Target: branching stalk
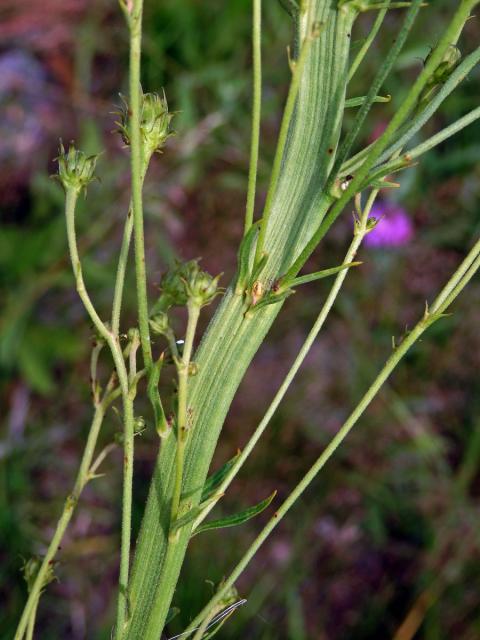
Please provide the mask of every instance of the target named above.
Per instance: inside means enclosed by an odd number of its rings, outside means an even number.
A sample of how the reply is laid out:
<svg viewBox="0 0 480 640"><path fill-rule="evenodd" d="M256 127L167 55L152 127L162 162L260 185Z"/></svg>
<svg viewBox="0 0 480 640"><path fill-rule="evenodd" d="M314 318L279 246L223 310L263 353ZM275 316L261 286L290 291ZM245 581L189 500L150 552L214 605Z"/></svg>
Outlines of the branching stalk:
<svg viewBox="0 0 480 640"><path fill-rule="evenodd" d="M133 400L130 396L130 388L127 371L118 339L107 327L100 318L93 305L84 283L81 264L76 243L75 224L75 208L79 193L78 189L68 189L66 195L66 220L69 249L78 292L81 299L92 321L100 334L106 341L110 348L117 373L122 394L124 431L124 472L123 495L121 549L118 605L117 616L117 638L119 638L125 621L126 609L126 592L128 584L131 531L131 516L133 473L134 423Z"/></svg>
<svg viewBox="0 0 480 640"><path fill-rule="evenodd" d="M370 152L342 196L338 200L316 230L298 257L289 269L284 277L284 282L288 283L300 270L352 196L356 194L363 184L370 170L390 143L399 127L403 124L416 104L423 90L441 62L444 55L452 41L456 41L460 29L468 19L472 10L479 0L463 0L460 4L450 23L436 47L432 52L424 68L407 95L404 101L390 122L385 131L372 147ZM412 8L420 4L419 0L413 0Z"/></svg>
<svg viewBox="0 0 480 640"><path fill-rule="evenodd" d="M430 326L443 315L453 300L460 293L480 267L480 240L479 240L436 299L431 308L426 310L422 318L387 360L385 364L357 406L304 477L297 485L254 541L227 579L222 582L222 586L215 595L186 629L185 637L195 629L228 592L264 542L293 505L315 478L345 439L377 394L383 385L410 349L421 337L426 330Z"/></svg>
<svg viewBox="0 0 480 640"><path fill-rule="evenodd" d="M66 499L63 510L48 548L31 589L17 629L14 640L22 640L28 627L30 628L30 633L33 633L34 622L36 610L43 586L45 578L53 560L57 553L80 496L85 486L91 478L91 467L100 429L108 406L116 396L107 389L102 400L96 404L93 418L90 428L80 466L71 494Z"/></svg>
<svg viewBox="0 0 480 640"><path fill-rule="evenodd" d="M220 496L224 494L252 452L268 425L287 392L292 382L303 363L328 316L343 285L349 269L344 269L339 272L320 312L308 335L285 378L274 397L264 416L224 480L219 486L217 491ZM348 249L342 264L347 265L352 263L367 232L368 215L379 192L375 189L371 194L362 212L361 216L355 224L355 231L353 239ZM216 502L211 502L202 512L193 525L193 531L197 528L215 506Z"/></svg>

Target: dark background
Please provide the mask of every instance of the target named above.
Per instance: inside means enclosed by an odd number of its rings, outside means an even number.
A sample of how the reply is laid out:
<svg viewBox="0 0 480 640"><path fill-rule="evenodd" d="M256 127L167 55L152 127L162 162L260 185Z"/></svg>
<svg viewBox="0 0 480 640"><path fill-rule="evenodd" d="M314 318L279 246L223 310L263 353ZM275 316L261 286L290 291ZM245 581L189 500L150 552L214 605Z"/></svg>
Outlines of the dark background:
<svg viewBox="0 0 480 640"><path fill-rule="evenodd" d="M97 166L102 182L91 187L77 218L86 278L98 308L107 313L122 227L129 197L128 154L113 131L119 91L126 93L128 39L119 9L107 0L4 0L0 4L0 381L1 399L0 466L0 638L11 638L26 596L20 567L30 556L44 552L78 466L91 414L88 365L92 331L76 295L67 262L62 191L50 178L60 136L91 153L106 149ZM249 603L223 626L218 638L352 640L393 638L407 616L415 612L422 626L416 635L404 627L395 640L480 638L480 541L479 536L480 380L480 286L477 278L455 304L452 315L435 325L409 355L321 475L267 543L236 586ZM361 250L362 267L352 272L324 330L254 455L223 501L217 513L230 513L260 500L276 489L282 500L339 427L391 351L392 336L400 339L461 259L479 230L480 126L476 123L423 158L417 167L400 176L401 188L387 197L401 203L414 226L414 239L403 247ZM250 3L246 0L165 0L146 3L143 90L166 90L177 134L154 160L145 187L146 241L152 299L163 271L176 255L184 259L203 256L202 266L227 282L235 270L235 253L242 234L250 132ZM36 638L109 639L115 603L121 500L121 454L118 449L103 465L105 476L87 486L57 559L56 578L40 601ZM324 299L329 283L310 284L290 299L241 386L219 444L214 466L221 464L245 443L287 370ZM180 632L235 563L260 526L263 516L239 528L203 534L193 541L174 601L180 612L169 628L170 635ZM289 75L285 50L290 34L289 16L272 0L264 5L264 100L258 202L264 196ZM438 38L455 4L444 0L425 8L385 90L394 97L390 104L374 105L361 145L382 130ZM158 443L146 406L147 430L136 441L134 529L138 528ZM443 107L418 142L478 105L479 72L475 70ZM349 95L362 95L397 30L401 13L391 12ZM352 219L347 211L315 254L311 267L338 265L349 241ZM118 416L111 410L104 425L100 445L107 445L122 428ZM468 52L479 43L479 20L470 20L459 48ZM128 280L125 330L135 322L132 268ZM354 49L367 32L372 16L359 20L354 37ZM208 308L201 320L204 327L214 308Z"/></svg>

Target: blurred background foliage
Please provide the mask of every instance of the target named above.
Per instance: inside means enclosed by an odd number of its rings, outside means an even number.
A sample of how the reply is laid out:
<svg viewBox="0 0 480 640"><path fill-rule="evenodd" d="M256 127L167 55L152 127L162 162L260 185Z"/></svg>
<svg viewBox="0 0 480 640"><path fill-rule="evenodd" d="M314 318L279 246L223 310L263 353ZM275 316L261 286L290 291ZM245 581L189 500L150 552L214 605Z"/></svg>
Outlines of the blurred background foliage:
<svg viewBox="0 0 480 640"><path fill-rule="evenodd" d="M126 92L127 39L119 10L108 0L20 0L0 6L0 162L0 380L2 417L0 441L0 638L11 638L26 595L20 567L30 556L43 553L77 466L91 415L88 362L92 333L76 295L67 262L61 190L51 179L59 137L74 139L89 153L106 149L98 165L102 181L91 189L78 217L86 279L99 307L107 313L122 226L128 203L128 156L113 131L118 92ZM475 281L455 306L454 314L434 327L391 380L346 443L236 586L249 602L226 623L217 637L259 640L474 639L480 637L479 459L480 455L480 285ZM325 330L249 465L218 508L225 513L260 500L276 488L281 500L335 432L390 351L392 336L399 340L460 259L479 227L480 127L477 123L436 149L400 178L401 188L387 197L401 203L414 226L414 239L402 248L363 249L363 266L352 273ZM203 265L213 273L224 271L224 284L235 270L235 251L242 233L249 146L250 64L250 2L246 0L167 0L146 3L143 89L165 91L175 116L176 137L153 163L145 186L147 251L153 298L162 271L177 255L187 259L203 255ZM104 462L104 477L88 485L58 557L57 578L41 599L37 635L43 639L109 639L118 559L121 459L118 451ZM241 387L220 442L214 465L218 466L244 444L293 358L329 286L320 282L298 292L289 301ZM193 540L174 603L179 611L168 632L179 633L244 549L261 523L255 520L236 530L205 534ZM259 175L259 205L264 195L289 74L285 49L290 36L290 19L274 1L265 3L263 136ZM362 144L381 131L439 36L453 3L439 0L424 11L394 73L385 86L393 102L374 106ZM136 441L135 524L138 528L159 441L149 427ZM445 104L426 131L432 133L478 105L478 69ZM396 32L400 14L392 12L365 64L352 83L351 96L362 94ZM314 268L338 264L352 228L347 211L311 260ZM468 22L460 49L471 50L480 38L478 18ZM115 411L109 412L100 443L110 443L121 426ZM360 46L372 15L358 20L352 47ZM125 331L135 321L132 287L127 290ZM172 375L167 371L164 390L170 392Z"/></svg>

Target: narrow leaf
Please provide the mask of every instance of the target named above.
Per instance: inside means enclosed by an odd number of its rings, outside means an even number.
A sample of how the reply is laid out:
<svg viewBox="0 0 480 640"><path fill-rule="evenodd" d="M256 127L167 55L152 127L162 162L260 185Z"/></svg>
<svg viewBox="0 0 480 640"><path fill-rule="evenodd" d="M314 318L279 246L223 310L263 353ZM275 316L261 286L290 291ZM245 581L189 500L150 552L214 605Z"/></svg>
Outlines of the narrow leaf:
<svg viewBox="0 0 480 640"><path fill-rule="evenodd" d="M236 514L208 522L199 526L193 534L194 536L203 531L225 528L240 525L263 512L271 503L277 492L275 490L271 495L259 503Z"/></svg>
<svg viewBox="0 0 480 640"><path fill-rule="evenodd" d="M345 100L345 108L350 108L359 107L363 105L367 98L367 96L359 96L361 97L352 98ZM387 103L391 101L391 94L386 96L375 96L373 100L374 103Z"/></svg>
<svg viewBox="0 0 480 640"><path fill-rule="evenodd" d="M242 290L245 288L250 268L250 258L252 251L258 232L261 220L259 220L253 224L242 240L238 254L238 267L237 288Z"/></svg>
<svg viewBox="0 0 480 640"><path fill-rule="evenodd" d="M216 493L210 495L210 496L207 500L203 501L198 505L192 508L174 522L171 526L171 532L174 532L184 527L192 522L198 518L204 509L212 503L217 501L221 496L221 494L214 494Z"/></svg>
<svg viewBox="0 0 480 640"><path fill-rule="evenodd" d="M363 264L360 262L353 262L345 264L332 268L323 270L295 278L290 285L291 287L297 286L328 277L336 274L345 269Z"/></svg>
<svg viewBox="0 0 480 640"><path fill-rule="evenodd" d="M230 471L239 457L240 453L239 451L234 457L229 460L206 480L202 490L200 502L206 502L218 488Z"/></svg>

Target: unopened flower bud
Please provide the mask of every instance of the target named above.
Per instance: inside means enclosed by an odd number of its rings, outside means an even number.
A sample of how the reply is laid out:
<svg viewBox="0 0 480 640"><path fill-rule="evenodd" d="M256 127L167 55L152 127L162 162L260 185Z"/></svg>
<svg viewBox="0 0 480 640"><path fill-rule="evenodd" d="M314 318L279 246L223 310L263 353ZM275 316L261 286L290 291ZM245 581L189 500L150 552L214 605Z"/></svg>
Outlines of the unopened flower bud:
<svg viewBox="0 0 480 640"><path fill-rule="evenodd" d="M161 96L155 93L142 93L141 98L140 129L145 155L149 158L154 152L160 152L166 141L171 135L170 125L173 115L168 110L168 104L165 95ZM119 127L119 131L125 144L130 146L131 140L131 110L126 99L122 95L123 105L119 113L120 121L116 123Z"/></svg>
<svg viewBox="0 0 480 640"><path fill-rule="evenodd" d="M220 292L218 287L218 283L220 276L213 277L205 271L200 270L196 261L191 261L188 265L189 267L187 271L185 281L188 298L195 306L202 307L210 304L213 300Z"/></svg>
<svg viewBox="0 0 480 640"><path fill-rule="evenodd" d="M95 179L94 173L98 155L94 155L88 156L80 150L75 149L71 142L67 153L62 143L60 143L60 147L58 159L58 178L62 184L65 190L73 189L79 191L86 189L87 185Z"/></svg>
<svg viewBox="0 0 480 640"><path fill-rule="evenodd" d="M149 322L151 328L153 333L161 335L167 335L171 332L171 328L169 322L168 314L164 312L160 312L151 318Z"/></svg>

